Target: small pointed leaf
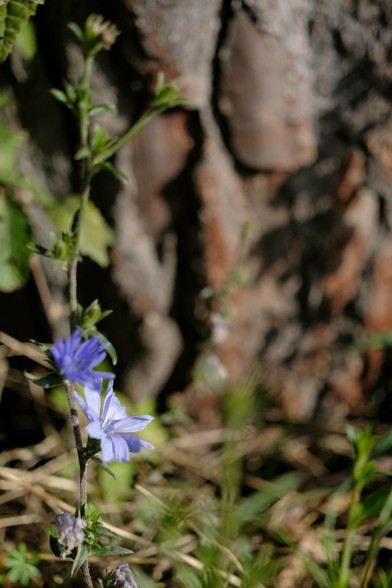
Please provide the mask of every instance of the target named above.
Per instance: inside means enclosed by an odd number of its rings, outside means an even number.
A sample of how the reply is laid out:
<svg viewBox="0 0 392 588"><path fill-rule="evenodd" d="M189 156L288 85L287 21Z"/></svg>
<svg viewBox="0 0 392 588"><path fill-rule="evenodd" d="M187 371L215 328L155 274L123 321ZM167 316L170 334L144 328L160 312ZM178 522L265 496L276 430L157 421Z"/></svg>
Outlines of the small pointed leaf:
<svg viewBox="0 0 392 588"><path fill-rule="evenodd" d="M89 548L87 544L83 543L78 547L78 548L71 572L71 577L74 577L84 563L87 559L89 554Z"/></svg>
<svg viewBox="0 0 392 588"><path fill-rule="evenodd" d="M98 548L93 548L91 551L91 555L101 557L103 557L115 555L129 555L133 553L132 551L126 548L113 546L102 546Z"/></svg>
<svg viewBox="0 0 392 588"><path fill-rule="evenodd" d="M28 372L24 372L25 377L36 385L46 388L51 388L60 386L64 384L63 378L58 374L54 372L47 375L43 377L37 378L32 374Z"/></svg>
<svg viewBox="0 0 392 588"><path fill-rule="evenodd" d="M69 104L69 100L65 93L63 91L53 88L55 89L51 89L50 92L53 96L55 98L60 102L63 103L67 105Z"/></svg>
<svg viewBox="0 0 392 588"><path fill-rule="evenodd" d="M108 104L102 103L104 104L99 104L93 105L89 111L89 116L96 116L103 113L112 112L116 112L116 107L112 104Z"/></svg>
<svg viewBox="0 0 392 588"><path fill-rule="evenodd" d="M125 182L126 184L128 181L128 177L114 165L108 162L102 162L104 163L100 163L97 167L108 172L121 181Z"/></svg>
<svg viewBox="0 0 392 588"><path fill-rule="evenodd" d="M106 463L104 463L101 459L96 456L92 456L91 459L100 467L107 473L115 479L115 475L112 470L108 467Z"/></svg>

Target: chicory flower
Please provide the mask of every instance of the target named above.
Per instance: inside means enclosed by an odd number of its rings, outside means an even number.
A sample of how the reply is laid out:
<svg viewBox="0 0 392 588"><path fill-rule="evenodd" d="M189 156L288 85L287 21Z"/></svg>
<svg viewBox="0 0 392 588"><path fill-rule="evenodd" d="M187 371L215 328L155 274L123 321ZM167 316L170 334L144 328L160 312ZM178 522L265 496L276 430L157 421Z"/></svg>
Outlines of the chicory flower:
<svg viewBox="0 0 392 588"><path fill-rule="evenodd" d="M108 384L107 390L101 407L101 396L96 387L85 386L84 391L85 400L75 392L75 397L89 421L86 430L90 438L100 440L103 461L109 463L113 461L126 462L130 460L129 452L140 453L143 447L154 450L154 446L132 434L143 429L155 418L149 415L139 416L128 416L125 409L115 395L113 389L113 379Z"/></svg>
<svg viewBox="0 0 392 588"><path fill-rule="evenodd" d="M82 330L76 329L71 336L63 340L57 340L55 344L51 349L51 353L59 370L67 380L73 383L77 383L93 387L97 387L97 378L104 379L109 379L114 378L114 374L110 372L106 372L92 371L96 366L103 361L106 355L106 349L110 343L101 343L100 338L96 336L82 342Z"/></svg>

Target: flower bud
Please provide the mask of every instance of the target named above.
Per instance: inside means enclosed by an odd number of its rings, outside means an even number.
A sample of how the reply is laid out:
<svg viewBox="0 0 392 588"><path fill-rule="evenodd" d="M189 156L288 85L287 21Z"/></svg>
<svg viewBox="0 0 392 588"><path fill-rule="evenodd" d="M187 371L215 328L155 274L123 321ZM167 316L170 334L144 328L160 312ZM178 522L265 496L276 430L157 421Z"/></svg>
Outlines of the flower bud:
<svg viewBox="0 0 392 588"><path fill-rule="evenodd" d="M119 564L108 576L107 581L104 585L109 586L112 588L138 588L134 577L130 569L128 564Z"/></svg>
<svg viewBox="0 0 392 588"><path fill-rule="evenodd" d="M59 533L58 544L61 551L60 556L65 557L71 553L75 547L79 546L84 541L84 534L83 530L87 524L85 519L79 517L77 518L73 517L70 513L64 512L60 512L55 519L55 525Z"/></svg>

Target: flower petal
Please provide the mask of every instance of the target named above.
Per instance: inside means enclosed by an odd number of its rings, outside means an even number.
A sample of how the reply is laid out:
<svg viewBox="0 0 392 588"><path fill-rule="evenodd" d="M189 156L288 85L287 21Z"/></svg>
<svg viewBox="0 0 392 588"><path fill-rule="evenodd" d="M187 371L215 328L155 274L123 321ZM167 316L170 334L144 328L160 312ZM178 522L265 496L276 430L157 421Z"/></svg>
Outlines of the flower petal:
<svg viewBox="0 0 392 588"><path fill-rule="evenodd" d="M97 417L98 418L100 414L101 404L101 399L100 392L90 386L86 385L84 388L84 394L86 402L90 409L92 409ZM97 381L96 385L102 386L102 382L98 383Z"/></svg>
<svg viewBox="0 0 392 588"><path fill-rule="evenodd" d="M109 463L113 461L126 462L130 460L128 445L122 437L118 436L110 435L106 435L101 441L102 457L103 461Z"/></svg>
<svg viewBox="0 0 392 588"><path fill-rule="evenodd" d="M124 433L130 433L142 430L155 418L149 415L145 415L143 416L132 416L126 417L116 421L113 425L113 432L121 434Z"/></svg>
<svg viewBox="0 0 392 588"><path fill-rule="evenodd" d="M89 421L93 421L98 419L99 417L88 405L82 397L76 392L74 392L74 395L77 401L81 407L85 415Z"/></svg>
<svg viewBox="0 0 392 588"><path fill-rule="evenodd" d="M94 439L100 439L102 440L105 436L105 434L98 419L93 421L92 421L86 426L86 430L89 436L90 437Z"/></svg>
<svg viewBox="0 0 392 588"><path fill-rule="evenodd" d="M114 377L114 373L105 371L95 372L92 369L102 362L106 355L106 349L109 343L101 343L99 336L94 336L87 340L82 342L82 338L83 334L81 329L76 329L70 336L63 340L57 340L51 350L52 356L59 370L67 380L74 383L78 383L88 386L99 391L99 388L93 378L109 379Z"/></svg>
<svg viewBox="0 0 392 588"><path fill-rule="evenodd" d="M143 447L147 448L148 449L155 449L155 447L151 444L133 435L125 435L120 437L127 443L128 449L130 452L135 453L140 453Z"/></svg>
<svg viewBox="0 0 392 588"><path fill-rule="evenodd" d="M113 381L111 380L108 384L107 392L106 393L102 412L102 416L104 423L108 423L114 421L125 418L127 417L125 408L121 404L117 397L115 396L113 388Z"/></svg>

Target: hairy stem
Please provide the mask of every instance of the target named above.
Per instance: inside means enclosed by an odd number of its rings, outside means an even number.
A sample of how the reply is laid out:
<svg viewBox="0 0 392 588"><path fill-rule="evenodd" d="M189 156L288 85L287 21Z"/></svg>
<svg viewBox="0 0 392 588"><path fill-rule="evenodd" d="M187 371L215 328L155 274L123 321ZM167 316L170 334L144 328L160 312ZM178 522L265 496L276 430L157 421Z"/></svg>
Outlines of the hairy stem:
<svg viewBox="0 0 392 588"><path fill-rule="evenodd" d="M78 311L77 278L78 264L80 256L80 245L82 228L90 192L91 177L90 168L90 157L86 156L82 162L82 171L81 200L80 207L75 216L72 229L75 240L73 258L69 265L68 277L69 281L70 327L72 332L78 327ZM74 393L74 387L70 382L67 386L67 392L71 415L71 419L79 464L80 515L84 518L87 499L87 475L88 459L82 449L83 443ZM89 135L89 115L88 111L90 99L90 85L93 57L86 55L84 63L84 70L79 83L79 95L78 112L80 139L81 147L88 147ZM95 588L90 573L88 561L86 560L81 567L81 570L86 588Z"/></svg>
<svg viewBox="0 0 392 588"><path fill-rule="evenodd" d="M82 565L80 569L82 569L81 570L86 588L94 588L94 584L93 584L89 568L89 563L88 565L87 559Z"/></svg>
<svg viewBox="0 0 392 588"><path fill-rule="evenodd" d="M69 265L68 277L69 281L69 292L70 314L70 323L71 331L73 331L77 328L78 318L77 276L78 264L79 263L81 232L84 218L90 193L90 177L86 170L83 180L83 188L80 207L75 217L73 231L75 238L75 246L74 257Z"/></svg>
<svg viewBox="0 0 392 588"><path fill-rule="evenodd" d="M67 382L66 387L71 417L71 421L75 443L77 451L80 471L80 475L79 479L80 483L80 508L81 516L83 516L86 502L87 502L87 469L88 461L82 449L83 444L78 413L74 393L75 391L73 383Z"/></svg>
<svg viewBox="0 0 392 588"><path fill-rule="evenodd" d="M73 433L78 456L79 466L79 481L80 503L79 508L80 512L80 516L84 517L85 513L85 508L87 501L87 475L88 459L82 449L82 444L83 444L78 413L74 393L75 391L73 383L67 382L66 386L68 399L70 410ZM94 588L87 559L81 567L81 570L86 588Z"/></svg>

